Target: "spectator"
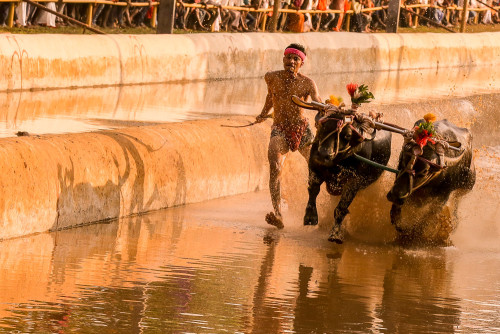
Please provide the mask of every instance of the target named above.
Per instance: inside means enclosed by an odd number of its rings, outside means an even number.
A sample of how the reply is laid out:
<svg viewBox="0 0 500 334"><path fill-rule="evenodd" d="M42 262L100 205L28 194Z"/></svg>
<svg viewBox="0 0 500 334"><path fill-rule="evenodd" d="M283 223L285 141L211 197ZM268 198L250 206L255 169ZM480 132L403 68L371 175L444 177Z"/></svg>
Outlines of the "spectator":
<svg viewBox="0 0 500 334"><path fill-rule="evenodd" d="M277 28L280 31L284 31L282 30L286 28L287 13L282 12L279 16ZM291 4L291 0L283 0L281 3L281 8L283 9L287 9L289 8Z"/></svg>
<svg viewBox="0 0 500 334"><path fill-rule="evenodd" d="M401 0L401 6L403 6L407 10L403 10L400 16L400 25L404 27L407 27L416 28L413 21L413 15L415 14L415 10L414 9L410 7L405 7L408 5L416 4L418 2L415 0Z"/></svg>
<svg viewBox="0 0 500 334"><path fill-rule="evenodd" d="M235 32L238 31L240 32L244 30L240 27L241 17L241 11L231 10L227 10L226 12L229 17L228 16L227 23L227 30ZM240 0L222 0L222 6L236 6L238 7L242 5L242 1Z"/></svg>
<svg viewBox="0 0 500 334"><path fill-rule="evenodd" d="M428 16L428 11L429 7L427 5L429 4L429 0L419 0L419 4L423 6L419 8L421 9L416 13L422 14L426 19ZM423 25L429 25L428 22L428 20L424 20L420 23Z"/></svg>
<svg viewBox="0 0 500 334"><path fill-rule="evenodd" d="M241 17L239 24L240 27L242 31L255 31L256 29L256 19L254 15L248 11L240 11ZM239 0L239 6L242 7L251 7L251 5L250 0Z"/></svg>
<svg viewBox="0 0 500 334"><path fill-rule="evenodd" d="M381 9L373 12L372 17L371 29L375 31L380 29L385 30L386 28L385 22L387 14L385 9ZM380 7L389 5L388 4L388 0L375 0L375 7Z"/></svg>
<svg viewBox="0 0 500 334"><path fill-rule="evenodd" d="M148 3L148 6L143 6L135 7L130 15L130 22L131 26L144 27L146 26L145 19L147 14L149 10L152 6L152 0L135 0L131 2L140 3Z"/></svg>
<svg viewBox="0 0 500 334"><path fill-rule="evenodd" d="M109 26L113 28L121 28L125 27L124 20L126 11L128 14L128 6L110 6L110 10L106 15L106 21L107 21L105 26L107 27ZM111 0L114 2L118 2L118 0ZM127 3L130 3L130 0L127 0Z"/></svg>
<svg viewBox="0 0 500 334"><path fill-rule="evenodd" d="M56 26L55 19L56 21L56 16L44 10L39 10L40 12L37 18L36 23L43 26L51 27L55 28ZM49 2L44 5L49 9L56 11L56 6L54 2Z"/></svg>
<svg viewBox="0 0 500 334"><path fill-rule="evenodd" d="M323 14L310 13L311 21L312 31L319 31L320 27L320 23L322 15ZM319 0L312 0L312 4L311 9L314 10L319 10L318 8L319 4ZM326 8L326 0L325 2L325 10Z"/></svg>
<svg viewBox="0 0 500 334"><path fill-rule="evenodd" d="M444 16L442 24L445 25L449 27L451 27L457 23L457 9L453 9L457 6L454 4L453 0L444 0L442 5L443 7Z"/></svg>
<svg viewBox="0 0 500 334"><path fill-rule="evenodd" d="M37 7L27 6L29 5L25 2L19 2L15 10L15 14L17 18L15 24L17 26L26 26L28 23L28 19L30 11L30 7L32 7L35 11ZM34 11L30 12L34 14Z"/></svg>
<svg viewBox="0 0 500 334"><path fill-rule="evenodd" d="M328 31L331 27L333 21L335 17L335 14L331 13L324 13L326 14L321 14L320 26L320 30L323 31ZM330 8L332 1L330 0L319 0L318 5L318 9L323 10Z"/></svg>
<svg viewBox="0 0 500 334"><path fill-rule="evenodd" d="M475 24L475 18L477 14L477 12L472 10L469 10L468 13L468 24ZM474 0L466 0L469 1L469 9L477 8L477 2ZM458 0L458 5L461 9L463 7L464 1L465 0Z"/></svg>
<svg viewBox="0 0 500 334"><path fill-rule="evenodd" d="M330 8L335 10L339 10L343 11L339 14L335 16L334 20L332 23L334 26L330 29L333 31L341 31L343 22L344 14L349 8L350 5L348 0L332 0L330 7Z"/></svg>
<svg viewBox="0 0 500 334"><path fill-rule="evenodd" d="M363 1L361 0L352 0L351 5L351 7L354 13L353 16L353 21L352 19L350 30L356 32L363 32L364 30L364 23L363 16L361 12L361 10L363 7L362 3L359 1Z"/></svg>
<svg viewBox="0 0 500 334"><path fill-rule="evenodd" d="M267 8L267 1L261 0L250 0L250 6L255 9L263 8ZM253 27L255 31L259 31L259 28L266 14L261 12L257 12L255 18L255 26ZM252 29L252 27L249 28Z"/></svg>
<svg viewBox="0 0 500 334"><path fill-rule="evenodd" d="M312 18L310 13L305 13L304 16L304 23L303 32L308 32L314 30L312 23ZM304 0L304 1L301 7L302 10L312 10L314 0Z"/></svg>
<svg viewBox="0 0 500 334"><path fill-rule="evenodd" d="M5 27L8 16L9 10L9 3L2 2L1 4L0 2L0 26Z"/></svg>
<svg viewBox="0 0 500 334"><path fill-rule="evenodd" d="M484 13L482 16L481 23L486 24L494 24L492 19L492 15L491 11L486 5L490 6L491 8L492 4L492 0L488 0L486 4L487 5L480 3L479 6L481 8L487 9L482 13Z"/></svg>
<svg viewBox="0 0 500 334"><path fill-rule="evenodd" d="M432 18L436 23L441 24L444 17L444 13L442 9L441 9L444 0L431 0L432 2L430 3L437 7L432 8L432 12L433 12Z"/></svg>
<svg viewBox="0 0 500 334"><path fill-rule="evenodd" d="M473 10L471 10L469 11L468 24L476 24L476 19L478 15L478 12ZM479 8L479 5L477 1L475 0L470 0L469 7L471 9L475 9Z"/></svg>
<svg viewBox="0 0 500 334"><path fill-rule="evenodd" d="M492 14L492 19L495 24L496 24L500 23L500 16L498 10L494 10ZM492 5L495 7L499 6L500 5L499 1L493 1Z"/></svg>
<svg viewBox="0 0 500 334"><path fill-rule="evenodd" d="M291 13L286 17L288 17L288 21L287 26L288 30L292 32L303 32L304 30L304 23L305 19L304 14L300 13ZM297 9L298 11L301 7L304 1L302 0L294 0L292 4L292 9Z"/></svg>
<svg viewBox="0 0 500 334"><path fill-rule="evenodd" d="M363 23L364 27L363 32L372 32L369 27L372 21L372 17L373 13L372 11L368 11L366 12L362 12L363 19ZM363 9L364 8L373 8L375 7L373 2L371 1L373 0L362 0Z"/></svg>
<svg viewBox="0 0 500 334"><path fill-rule="evenodd" d="M97 21L101 18L101 15L106 5L102 4L100 4L96 7L95 7L92 19L92 26L96 26L97 25Z"/></svg>
<svg viewBox="0 0 500 334"><path fill-rule="evenodd" d="M210 31L212 24L216 21L219 16L218 14L219 8L214 8L210 9L206 8L191 8L187 15L185 25L188 29L197 30ZM211 1L203 2L199 0L189 1L191 2L186 1L186 3L197 3L206 5L210 4L217 5Z"/></svg>
<svg viewBox="0 0 500 334"><path fill-rule="evenodd" d="M177 0L178 5L175 12L174 25L175 28L185 30L187 29L186 24L186 19L189 13L190 9L184 6L184 2L181 0Z"/></svg>

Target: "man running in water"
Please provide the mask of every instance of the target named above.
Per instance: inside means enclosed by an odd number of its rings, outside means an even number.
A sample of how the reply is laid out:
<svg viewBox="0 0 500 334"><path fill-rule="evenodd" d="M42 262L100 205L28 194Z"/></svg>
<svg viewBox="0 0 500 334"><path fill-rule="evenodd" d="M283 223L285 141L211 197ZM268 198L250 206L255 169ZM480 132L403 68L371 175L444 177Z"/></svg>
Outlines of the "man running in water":
<svg viewBox="0 0 500 334"><path fill-rule="evenodd" d="M307 162L310 154L310 148L313 138L312 132L301 108L292 102L291 97L296 95L305 101L309 96L313 101L321 102L316 84L313 80L298 72L303 65L306 58L305 48L298 44L291 44L284 50L283 64L284 70L269 72L265 75L268 92L262 112L255 118L259 122L265 120L272 108L274 110L272 131L268 151L268 158L270 166L270 176L269 187L274 211L266 214L266 222L280 229L284 227L281 209L281 189L280 185L281 171L287 154L298 150Z"/></svg>

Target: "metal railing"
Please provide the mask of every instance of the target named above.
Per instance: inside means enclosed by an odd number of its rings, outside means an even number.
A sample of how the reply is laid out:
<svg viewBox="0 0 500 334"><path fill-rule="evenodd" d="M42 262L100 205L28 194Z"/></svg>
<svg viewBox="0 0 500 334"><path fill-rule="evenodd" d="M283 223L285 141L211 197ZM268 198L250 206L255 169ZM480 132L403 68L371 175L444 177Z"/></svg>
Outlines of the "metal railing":
<svg viewBox="0 0 500 334"><path fill-rule="evenodd" d="M126 7L153 7L150 22L152 28L156 28L157 18L157 11L159 2L131 2L100 0L88 1L90 0L40 0L36 3L46 3L51 2L69 4L87 4L87 14L85 23L88 27L92 27L92 21L94 6L102 4L106 5ZM188 8L216 9L219 8L230 10L268 14L273 12L273 7L265 8L259 8L235 6L223 6L199 4L187 4L185 3L181 5ZM288 9L279 9L277 12L291 14L310 14L317 15L330 13L335 14L346 13L346 23L347 31L349 31L351 16L356 13L350 9L346 11L329 9L325 10L299 10L286 8ZM447 20L449 20L450 11L463 12L463 8L455 6L445 7L423 4L414 4L401 6L407 10L415 10L415 13L408 13L414 16L415 27L418 27L419 16L421 19L420 10L429 8L446 9ZM13 27L14 23L14 14L16 6L24 0L0 0L0 3L5 2L10 3L9 12L7 22L7 27ZM496 11L500 10L500 5L494 7L468 8L467 11L482 12L487 11L491 8ZM363 8L360 12L374 12L380 10L387 9L387 5L381 7ZM268 15L263 15L259 24L261 31L265 31ZM479 15L475 15L475 21L477 22ZM214 23L210 29L214 32ZM426 18L427 21L433 21L430 19Z"/></svg>

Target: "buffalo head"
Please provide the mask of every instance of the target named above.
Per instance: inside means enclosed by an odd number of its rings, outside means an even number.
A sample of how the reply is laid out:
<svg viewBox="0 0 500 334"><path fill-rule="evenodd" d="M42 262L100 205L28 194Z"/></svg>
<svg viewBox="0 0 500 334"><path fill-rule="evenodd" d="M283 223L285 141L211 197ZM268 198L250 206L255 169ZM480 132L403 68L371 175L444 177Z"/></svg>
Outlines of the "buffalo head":
<svg viewBox="0 0 500 334"><path fill-rule="evenodd" d="M317 132L315 138L315 144L311 153L311 159L313 159L315 163L328 166L332 165L336 162L341 160L348 156L354 147L362 141L362 137L355 127L352 126L352 117L343 115L334 114L317 119Z"/></svg>
<svg viewBox="0 0 500 334"><path fill-rule="evenodd" d="M419 145L412 141L409 143L405 144L401 153L398 166L399 172L391 189L387 195L387 199L395 204L402 205L411 193L429 182L441 169L443 168L430 161L435 160L437 156L433 149L427 146L422 149Z"/></svg>

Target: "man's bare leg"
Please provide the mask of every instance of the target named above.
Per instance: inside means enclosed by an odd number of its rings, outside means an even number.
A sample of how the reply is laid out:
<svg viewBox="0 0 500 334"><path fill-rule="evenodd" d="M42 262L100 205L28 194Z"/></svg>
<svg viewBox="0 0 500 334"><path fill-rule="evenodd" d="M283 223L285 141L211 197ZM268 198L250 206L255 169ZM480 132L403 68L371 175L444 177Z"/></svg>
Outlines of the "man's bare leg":
<svg viewBox="0 0 500 334"><path fill-rule="evenodd" d="M275 226L279 229L285 228L284 227L281 211L281 172L288 150L288 146L283 138L275 136L270 139L268 153L268 157L270 168L270 173L269 186L273 208L275 212L271 212L266 215L266 222L271 225Z"/></svg>

